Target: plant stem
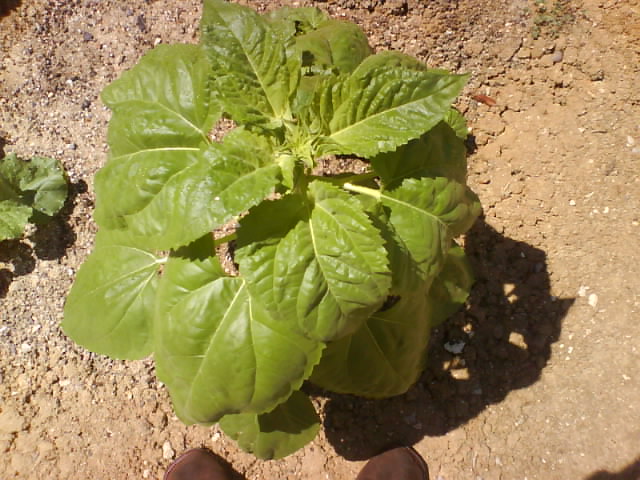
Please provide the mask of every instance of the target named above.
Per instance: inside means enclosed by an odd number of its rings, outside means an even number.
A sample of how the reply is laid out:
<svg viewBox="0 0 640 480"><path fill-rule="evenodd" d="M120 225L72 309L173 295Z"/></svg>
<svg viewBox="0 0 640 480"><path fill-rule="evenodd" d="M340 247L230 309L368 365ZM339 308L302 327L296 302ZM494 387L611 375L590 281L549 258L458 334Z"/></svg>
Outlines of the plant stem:
<svg viewBox="0 0 640 480"><path fill-rule="evenodd" d="M345 183L343 186L344 189L350 191L363 194L374 198L380 202L381 194L380 190L373 189L357 185L354 185L350 183Z"/></svg>
<svg viewBox="0 0 640 480"><path fill-rule="evenodd" d="M337 176L333 177L329 176L322 176L312 175L309 177L313 180L318 180L327 182L338 186L342 186L346 182L352 184L363 183L372 180L378 176L375 172L367 172L362 174L357 174L345 176Z"/></svg>
<svg viewBox="0 0 640 480"><path fill-rule="evenodd" d="M216 239L214 239L214 247L217 247L225 243L227 243L236 239L237 237L237 233L235 232L220 238Z"/></svg>

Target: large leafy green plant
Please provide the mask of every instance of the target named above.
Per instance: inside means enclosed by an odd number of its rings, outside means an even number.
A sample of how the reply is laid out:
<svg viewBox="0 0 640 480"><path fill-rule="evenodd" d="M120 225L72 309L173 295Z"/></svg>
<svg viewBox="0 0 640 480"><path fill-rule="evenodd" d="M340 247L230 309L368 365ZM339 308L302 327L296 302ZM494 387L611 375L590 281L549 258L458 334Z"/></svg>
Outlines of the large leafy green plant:
<svg viewBox="0 0 640 480"><path fill-rule="evenodd" d="M317 9L287 7L261 16L247 8L217 0L205 0L199 45L158 46L103 91L102 98L113 113L109 128L110 159L95 178L97 235L95 248L80 270L67 300L63 328L75 341L96 352L127 359L155 356L158 378L167 385L177 414L184 422L219 425L244 448L263 458L283 457L313 439L320 423L310 399L299 391L305 379L332 391L381 398L406 392L423 370L430 329L464 303L472 280L462 249L453 240L469 228L481 210L476 196L466 187L465 122L451 106L467 77L429 68L415 59L397 52L372 53L364 34L356 25L331 19ZM319 159L333 155L363 160L367 170L327 176L317 169ZM229 274L222 268L216 248L231 241L236 269ZM222 116L238 125L219 141L213 140L212 129Z"/></svg>

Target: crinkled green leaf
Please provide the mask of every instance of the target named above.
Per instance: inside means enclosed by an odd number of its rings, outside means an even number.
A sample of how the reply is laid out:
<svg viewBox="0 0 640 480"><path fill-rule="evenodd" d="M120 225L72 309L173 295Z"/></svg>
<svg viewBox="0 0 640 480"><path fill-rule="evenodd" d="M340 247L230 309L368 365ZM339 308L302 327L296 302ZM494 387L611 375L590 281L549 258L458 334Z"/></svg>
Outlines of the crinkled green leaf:
<svg viewBox="0 0 640 480"><path fill-rule="evenodd" d="M426 177L418 179L406 179L401 186L391 191L382 191L346 185L348 189L376 198L387 208L389 212L378 216L377 222L388 225L380 229L384 236L394 271L394 291L410 291L428 286L442 268L453 238L467 231L480 213L480 204L475 194L462 184L443 177L430 178Z"/></svg>
<svg viewBox="0 0 640 480"><path fill-rule="evenodd" d="M146 356L152 352L152 326L156 290L159 278L158 274L162 260L150 252L136 248L103 242L101 246L96 248L82 265L76 276L75 281L66 301L62 326L65 333L75 341L91 351L117 358L130 359L138 359Z"/></svg>
<svg viewBox="0 0 640 480"><path fill-rule="evenodd" d="M390 307L375 313L353 334L330 343L327 347L320 362L313 372L311 382L336 393L346 393L373 398L388 397L404 393L413 385L423 370L430 331L429 314L430 310L423 291L410 295L389 299Z"/></svg>
<svg viewBox="0 0 640 480"><path fill-rule="evenodd" d="M188 243L219 226L269 194L278 182L278 166L265 167L270 161L270 152L263 150L263 145L249 138L248 143L253 146L241 150L233 138L222 145L209 144L208 133L219 113L217 105L210 101L209 64L197 45L174 45L156 48L145 56L139 64L105 89L102 98L114 112L110 127L111 156L107 164L96 176L96 220L102 228L128 230L131 243L158 249L174 248Z"/></svg>
<svg viewBox="0 0 640 480"><path fill-rule="evenodd" d="M466 120L462 114L457 110L455 108L451 108L445 116L443 120L448 124L458 137L463 141L467 139L469 132Z"/></svg>
<svg viewBox="0 0 640 480"><path fill-rule="evenodd" d="M231 141L227 144L214 144L202 149L192 148L175 148L144 151L112 158L96 176L96 209L94 215L99 225L111 229L126 229L143 244L151 248L164 249L174 248L188 243L215 229L260 201L272 192L280 179L280 168L274 164L268 165L270 157L252 142L247 144L242 151L237 144Z"/></svg>
<svg viewBox="0 0 640 480"><path fill-rule="evenodd" d="M32 213L32 209L29 207L13 200L0 200L0 241L16 238L21 236L28 221Z"/></svg>
<svg viewBox="0 0 640 480"><path fill-rule="evenodd" d="M454 75L438 70L420 70L416 68L410 68L397 61L397 56L384 56L383 60L391 60L383 63L380 54L367 57L344 82L340 98L341 102L330 111L320 114L326 117L330 114L329 130L326 141L339 145L336 153L355 154L369 159L379 153L391 151L413 139L417 138L440 122L448 111L452 102L461 90L467 79L467 75Z"/></svg>
<svg viewBox="0 0 640 480"><path fill-rule="evenodd" d="M393 189L400 185L406 178L435 177L445 177L460 183L466 183L467 168L466 155L466 148L463 142L446 122L441 122L418 139L414 140L392 152L385 153L378 155L371 160L372 169L379 175L385 189Z"/></svg>
<svg viewBox="0 0 640 480"><path fill-rule="evenodd" d="M22 160L14 154L10 154L0 160L0 240L20 237L34 211L50 216L58 212L63 206L68 194L68 187L64 171L60 163L56 160L43 157L34 157L28 161Z"/></svg>
<svg viewBox="0 0 640 480"><path fill-rule="evenodd" d="M289 77L283 41L267 21L250 8L218 0L205 0L201 28L201 43L213 68L213 82L224 109L239 124L255 124L270 127L280 126L283 120L290 116L288 108L289 90Z"/></svg>
<svg viewBox="0 0 640 480"><path fill-rule="evenodd" d="M208 134L220 114L218 105L211 100L210 81L210 67L199 45L171 45L160 45L143 56L138 64L104 89L101 95L102 101L114 112L109 125L108 138L111 156L115 157L147 151L183 147L197 148L201 143L207 141Z"/></svg>
<svg viewBox="0 0 640 480"><path fill-rule="evenodd" d="M392 191L380 194L382 203L390 209L389 222L398 241L411 257L417 268L420 278L425 279L434 278L442 268L453 238L467 231L480 213L480 207L478 199L468 188L461 184L443 177L436 178L406 179L400 187Z"/></svg>
<svg viewBox="0 0 640 480"><path fill-rule="evenodd" d="M302 69L307 74L321 73L325 72L350 73L367 57L372 53L366 36L356 24L335 20L328 20L318 28L296 38L295 48L302 59Z"/></svg>
<svg viewBox="0 0 640 480"><path fill-rule="evenodd" d="M387 257L380 234L373 226L357 201L335 187L317 180L309 185L309 199L296 195L290 195L278 201L264 203L250 211L249 215L242 219L238 235L237 259L241 272L250 281L250 288L264 299L266 306L281 317L297 319L299 330L312 338L328 341L353 332L367 317L381 306L389 291L391 280Z"/></svg>
<svg viewBox="0 0 640 480"><path fill-rule="evenodd" d="M282 458L301 448L315 437L320 427L320 419L307 395L299 391L294 391L289 399L268 413L258 414L245 414L227 415L220 420L220 426L227 435L236 440L242 449L264 460Z"/></svg>
<svg viewBox="0 0 640 480"><path fill-rule="evenodd" d="M20 182L20 188L25 192L35 192L32 206L34 210L50 216L55 214L63 207L68 194L68 186L63 168L59 161L50 158L42 157L34 157L27 162L26 170Z"/></svg>
<svg viewBox="0 0 640 480"><path fill-rule="evenodd" d="M326 23L330 18L326 13L315 7L294 7L284 6L265 13L263 18L270 23L276 33L277 33L286 41L309 32L316 30Z"/></svg>
<svg viewBox="0 0 640 480"><path fill-rule="evenodd" d="M324 344L306 339L292 330L289 319L274 318L248 289L243 279L225 276L216 258L197 260L186 257L174 256L168 261L159 287L155 337L155 356L158 376L168 387L178 416L187 423L209 423L217 421L225 415L239 413L263 413L271 410L290 396L293 390L297 390L319 360Z"/></svg>
<svg viewBox="0 0 640 480"><path fill-rule="evenodd" d="M443 268L439 275L434 279L428 294L428 301L432 311L431 320L432 326L437 326L452 315L462 307L466 301L470 293L474 280L473 272L464 251L461 247L454 245L449 251Z"/></svg>
<svg viewBox="0 0 640 480"><path fill-rule="evenodd" d="M292 112L296 111L296 105L301 102L306 103L313 93L316 77L308 75L308 69L302 70L303 59L302 53L297 46L297 42L300 37L319 28L329 20L328 15L316 8L308 7L297 8L293 7L282 7L266 13L264 17L272 27L274 31L281 39L285 47L286 63L289 74L289 95L292 106Z"/></svg>

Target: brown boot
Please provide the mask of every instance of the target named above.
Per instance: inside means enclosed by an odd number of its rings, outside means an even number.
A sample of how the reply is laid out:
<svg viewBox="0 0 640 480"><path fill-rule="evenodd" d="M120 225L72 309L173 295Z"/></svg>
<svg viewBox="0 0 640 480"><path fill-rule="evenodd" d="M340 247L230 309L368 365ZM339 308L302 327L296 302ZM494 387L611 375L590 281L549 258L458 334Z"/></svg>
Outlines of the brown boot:
<svg viewBox="0 0 640 480"><path fill-rule="evenodd" d="M409 447L398 447L371 458L358 475L356 480L429 480L429 475L426 463L416 451Z"/></svg>
<svg viewBox="0 0 640 480"><path fill-rule="evenodd" d="M164 480L232 480L231 476L215 456L209 450L203 449L191 449L179 456L168 468L164 476Z"/></svg>

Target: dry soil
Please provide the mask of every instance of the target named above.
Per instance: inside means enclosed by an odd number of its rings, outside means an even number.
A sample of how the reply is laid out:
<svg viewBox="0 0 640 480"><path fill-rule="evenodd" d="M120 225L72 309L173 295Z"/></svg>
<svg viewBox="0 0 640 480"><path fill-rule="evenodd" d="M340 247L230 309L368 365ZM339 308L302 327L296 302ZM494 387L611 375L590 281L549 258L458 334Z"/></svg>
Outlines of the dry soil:
<svg viewBox="0 0 640 480"><path fill-rule="evenodd" d="M155 380L153 361L122 362L91 354L67 339L59 328L64 300L78 268L93 246L93 176L106 160L105 136L109 113L97 97L102 89L157 43L196 42L201 6L197 0L1 0L0 12L0 148L27 157L36 154L60 158L70 175L73 193L62 215L18 241L0 243L0 479L160 479L168 463L187 448L205 446L224 458L242 479L352 479L369 456L392 443L412 444L429 462L432 480L517 480L636 480L640 478L640 93L640 6L636 0L569 0L553 5L552 0L369 0L241 2L261 10L282 5L312 5L362 25L376 50L395 49L417 56L432 66L472 74L458 105L473 128L468 180L483 202L484 214L465 240L479 279L466 309L442 326L433 338L429 366L416 386L403 396L377 402L315 391L324 421L323 431L311 445L283 460L262 462L243 452L214 427L185 426L173 415L166 390Z"/></svg>

